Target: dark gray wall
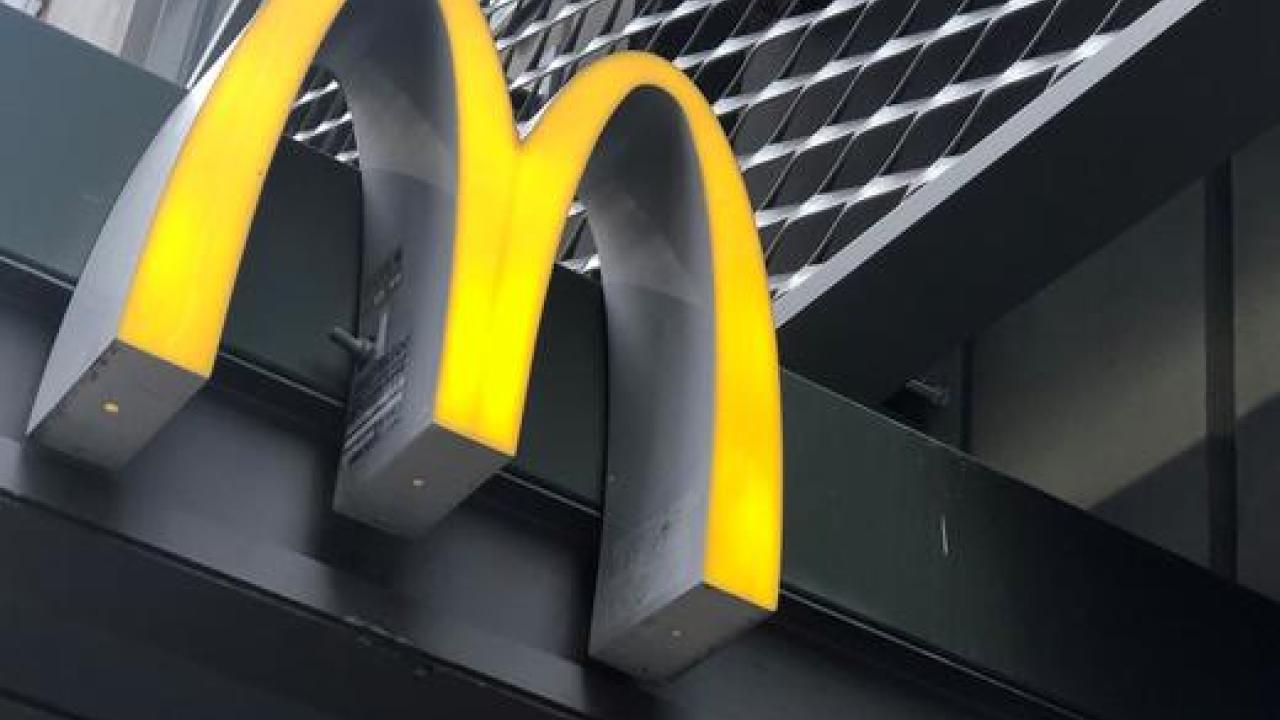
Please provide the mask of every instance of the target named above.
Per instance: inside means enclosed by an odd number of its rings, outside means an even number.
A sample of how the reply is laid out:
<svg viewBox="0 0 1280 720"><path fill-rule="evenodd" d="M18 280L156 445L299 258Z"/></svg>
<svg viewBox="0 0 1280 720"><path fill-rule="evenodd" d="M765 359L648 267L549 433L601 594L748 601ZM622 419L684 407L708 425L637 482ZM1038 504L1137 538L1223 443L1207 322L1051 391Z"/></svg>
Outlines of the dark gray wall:
<svg viewBox="0 0 1280 720"><path fill-rule="evenodd" d="M980 334L974 342L970 450L983 461L1196 562L1207 563L1210 536L1206 432L1205 185L1196 183L1025 304ZM1234 236L1234 379L1237 449L1239 582L1280 600L1280 415L1280 202L1280 128L1241 149L1232 159Z"/></svg>
<svg viewBox="0 0 1280 720"><path fill-rule="evenodd" d="M1197 183L977 337L974 344L970 450L985 462L1081 508L1097 507L1102 515L1193 560L1205 561L1207 549L1203 462L1198 447L1205 434L1205 379L1203 310L1203 187Z"/></svg>
<svg viewBox="0 0 1280 720"><path fill-rule="evenodd" d="M71 40L58 29L17 16L16 12L0 7L0 48L20 61L0 62L0 87L6 95L2 107L5 137L0 141L0 235L9 254L41 258L42 269L67 279L77 275L100 227L137 159L178 99L180 90L121 62L101 62L108 56L89 44Z"/></svg>

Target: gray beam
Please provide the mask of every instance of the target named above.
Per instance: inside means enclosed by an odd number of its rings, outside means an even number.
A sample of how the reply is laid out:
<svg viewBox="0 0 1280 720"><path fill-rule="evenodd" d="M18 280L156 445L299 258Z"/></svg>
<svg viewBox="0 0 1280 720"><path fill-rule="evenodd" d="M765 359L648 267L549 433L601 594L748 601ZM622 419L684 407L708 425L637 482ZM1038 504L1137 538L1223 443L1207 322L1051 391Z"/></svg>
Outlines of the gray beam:
<svg viewBox="0 0 1280 720"><path fill-rule="evenodd" d="M10 440L0 440L0 489L37 515L53 512L93 527L103 543L125 537L142 554L178 558L183 565L273 598L344 628L353 643L371 634L405 648L408 660L453 666L514 688L528 700L595 717L619 717L625 707L680 717L771 717L764 708L806 708L815 716L835 698L852 709L870 702L839 678L870 661L935 687L918 701L936 709L938 687L1017 717L1201 718L1231 707L1233 718L1264 718L1280 701L1280 611L1264 600L790 374L785 379L787 507L784 604L776 620L668 685L642 695L584 657L601 483L598 473L580 488L558 477L530 479L526 454L425 540L408 543L334 516L328 508L336 441L299 420L270 393L243 394L224 381L201 393L160 438L115 478L98 477ZM601 361L604 337L591 329L549 323L532 386L552 406L537 410L541 437L524 448L565 464L599 455L600 437L564 435L556 421L573 407L602 418L603 393L561 383ZM5 367L0 436L17 437L57 317L8 300L0 302L0 363ZM170 593L139 584L130 603L136 616L150 617L153 602L176 614L164 634L141 640L202 657L207 638L179 633L184 623L217 613L194 604L178 611ZM56 584L78 562L72 554L39 562L71 612L102 613L103 598L126 591L90 576ZM47 544L38 534L3 543L26 563L37 562ZM594 291L594 301L573 304L601 309L598 291L572 274L557 277ZM31 586L28 563L11 584ZM922 711L924 717L947 717L951 710Z"/></svg>

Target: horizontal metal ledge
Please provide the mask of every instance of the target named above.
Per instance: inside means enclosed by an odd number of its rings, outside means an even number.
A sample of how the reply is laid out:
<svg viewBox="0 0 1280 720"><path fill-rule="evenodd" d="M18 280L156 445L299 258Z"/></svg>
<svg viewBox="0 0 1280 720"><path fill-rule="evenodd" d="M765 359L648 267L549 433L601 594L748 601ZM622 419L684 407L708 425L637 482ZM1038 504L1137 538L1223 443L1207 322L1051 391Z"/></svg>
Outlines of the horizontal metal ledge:
<svg viewBox="0 0 1280 720"><path fill-rule="evenodd" d="M0 437L0 459L21 471L0 472L0 492L9 492L12 499L124 540L136 552L178 559L186 570L213 573L209 581L221 585L220 577L230 578L254 593L266 593L274 602L295 603L362 637L381 620L351 621L353 617L386 618L386 611L339 612L314 594L278 583L276 571L291 566L288 576L316 572L347 584L343 569L317 566L316 560L287 547L270 547L254 551L272 558L273 572L218 556L225 548L242 546L209 521L161 502L154 503L112 490L112 483L127 483L133 469L120 478L106 478ZM509 468L484 487L477 501L513 511L593 549L597 543L601 486L597 476L569 483L548 473L557 466L578 465L574 451L590 457L600 452L604 433L563 444L564 419L546 416L555 407L557 377L581 379L602 353L602 335L587 331L586 349L555 337L567 333L582 335L582 326L552 321L540 348L531 395L532 413L549 432L535 432L523 439L521 454ZM1020 717L1075 718L1081 715L890 628L883 628L788 583L784 584L782 604L774 625L813 639L843 655L851 654L929 687L931 692L946 692L967 706L1013 713ZM336 443L341 403L223 348L209 393L234 393L238 407L285 422L315 444ZM40 317L52 328L69 297L71 284L0 256L0 309L6 301ZM551 298L573 297L569 307L599 316L602 312L599 288L573 273L557 273ZM472 673L492 673L496 682L513 677L509 669L481 662L466 667L469 651L443 652L412 632L401 648L424 652L429 662L462 664ZM593 705L580 698L559 696L574 683L562 679L547 683L532 682L517 689L543 702L558 700L574 712L587 712ZM603 420L602 387L574 405L579 425ZM141 503L149 520L120 522L110 507ZM152 522L187 528L176 534L154 532ZM536 663L566 667L564 659L543 655ZM599 717L622 717L615 706ZM520 649L515 646L497 653L503 656ZM191 485L177 477L164 482ZM96 613L92 599L84 612ZM592 696L612 697L615 689ZM181 474L181 468L165 467L165 471ZM554 300L549 315L563 301ZM145 602L144 592L135 601Z"/></svg>
<svg viewBox="0 0 1280 720"><path fill-rule="evenodd" d="M135 536L105 532L94 501L82 495L72 508L37 503L12 492L14 446L0 446L7 487L0 489L0 576L12 590L0 600L0 661L6 690L41 700L74 717L170 718L179 706L188 717L397 718L430 708L450 717L563 718L564 707L582 698L554 698L558 689L573 688L575 669L563 662L453 622L418 628L412 642L379 626L296 601L298 581L324 582L327 570L315 564L291 567L286 580L281 570L300 559L257 552L256 564L241 561L235 574L218 573L211 555L225 550L226 538L215 533L205 544L193 543L209 526L188 516L183 536L194 544L179 548L170 542L165 550L139 544ZM517 678L535 671L553 699L528 691ZM615 681L608 695L645 701L640 692ZM92 681L68 682L68 673Z"/></svg>
<svg viewBox="0 0 1280 720"><path fill-rule="evenodd" d="M190 717L318 718L322 717L399 718L407 711L446 708L462 717L563 717L562 712L614 719L661 717L676 720L705 716L652 696L608 672L585 672L559 658L528 649L458 623L442 622L404 636L373 623L331 613L280 580L281 557L261 556L257 576L243 563L233 575L216 571L209 551L225 540L185 547L143 532L165 548L140 541L136 527L128 536L107 530L103 522L104 498L53 501L41 493L16 492L10 470L16 447L0 440L0 464L5 466L0 492L0 578L19 590L0 599L0 693L32 700L69 717L118 717L140 720L171 717L174 706L200 707ZM937 655L908 662L901 642L889 633L867 630L865 642L840 648L920 684L920 692L952 694L958 707L981 707L1002 717L1057 718L1082 716L1059 709L1052 711L1013 688L977 678L960 666L952 679L938 669L953 664ZM787 591L778 624L828 645L848 636L852 620ZM188 542L209 529L199 518L171 517L195 530ZM67 673L93 679L84 683L65 683ZM263 637L273 638L269 652L262 647Z"/></svg>
<svg viewBox="0 0 1280 720"><path fill-rule="evenodd" d="M773 626L822 638L821 642L968 698L968 702L1033 717L1192 718L1236 702L1240 718L1263 717L1280 699L1269 677L1280 661L1280 613L1271 603L1088 516L798 377L784 376L786 480L785 604ZM331 457L330 441L291 406L296 387L237 359L231 376L220 370L205 405L230 392L234 412L209 428L206 407L191 408L118 479L93 478L0 440L20 473L0 478L0 485L19 497L75 515L99 505L83 519L327 614L337 623L352 616L327 604L327 593L278 587L280 574L345 572L328 564L335 547L382 546L377 531L345 529L337 539L324 527L338 522L316 499L331 483L330 465L295 478L271 456L273 442L299 443L319 458ZM565 437L556 418L572 407L580 425L602 416L603 391L567 390L562 381L603 362L603 336L577 323L555 323L552 304L535 366L530 423L541 424L505 477L489 483L478 502L501 506L586 548L594 548L600 489L599 475L569 483L547 470L601 453L601 435ZM300 539L286 539L274 526L299 520L260 511L253 521L253 556L279 556L271 573L221 554L246 542L216 536L229 532L168 497L150 497L161 481L169 495L198 499L246 491L244 481L233 483L191 468L217 464L224 448L249 446L263 419L290 429L282 440L262 439L261 460L245 466L256 483L295 483L312 489L290 502L308 506ZM598 287L569 273L557 275L552 297L574 294L574 312L602 313ZM422 645L414 630L369 609L356 614ZM562 679L545 687L536 683L522 689L551 703L566 686ZM177 527L185 544L174 548L147 533ZM584 672L573 657L543 659L571 674ZM1174 682L1181 695L1153 699L1147 689ZM472 669L510 680L512 669L479 664ZM238 502L266 507L283 501L244 496ZM568 391L576 402L559 404L553 399ZM235 390L251 377L251 395ZM587 713L581 698L565 705ZM31 302L10 305L28 313Z"/></svg>

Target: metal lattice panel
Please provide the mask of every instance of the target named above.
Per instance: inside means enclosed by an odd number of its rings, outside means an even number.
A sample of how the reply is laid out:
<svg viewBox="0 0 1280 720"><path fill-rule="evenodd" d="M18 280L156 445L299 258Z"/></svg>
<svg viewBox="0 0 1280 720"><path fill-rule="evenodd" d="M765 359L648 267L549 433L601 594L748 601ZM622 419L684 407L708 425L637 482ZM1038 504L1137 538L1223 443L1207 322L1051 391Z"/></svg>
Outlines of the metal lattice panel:
<svg viewBox="0 0 1280 720"><path fill-rule="evenodd" d="M626 49L644 49L668 58L688 74L709 98L737 154L752 201L776 292L782 292L804 279L807 267L819 264L850 243L914 191L946 170L954 161L1159 0L553 0L493 0L484 5L507 74L516 120L527 124L579 68L606 54ZM308 78L288 126L289 135L345 162L359 162L349 115L340 88L329 73L317 68ZM569 266L588 271L594 268L594 243L581 208L573 208L560 255Z"/></svg>

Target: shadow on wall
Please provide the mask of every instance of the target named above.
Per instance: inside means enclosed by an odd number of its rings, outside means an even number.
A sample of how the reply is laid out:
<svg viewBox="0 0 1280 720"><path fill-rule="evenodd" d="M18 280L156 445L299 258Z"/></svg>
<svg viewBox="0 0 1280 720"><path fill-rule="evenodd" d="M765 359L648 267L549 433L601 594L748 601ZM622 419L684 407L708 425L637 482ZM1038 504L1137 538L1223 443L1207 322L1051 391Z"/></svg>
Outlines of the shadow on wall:
<svg viewBox="0 0 1280 720"><path fill-rule="evenodd" d="M1091 509L1098 517L1201 565L1207 565L1209 540L1206 443L1202 440L1130 483ZM1274 396L1237 420L1239 499L1239 583L1280 601L1280 522L1275 521L1280 508L1280 446L1273 439L1280 435L1280 395Z"/></svg>

